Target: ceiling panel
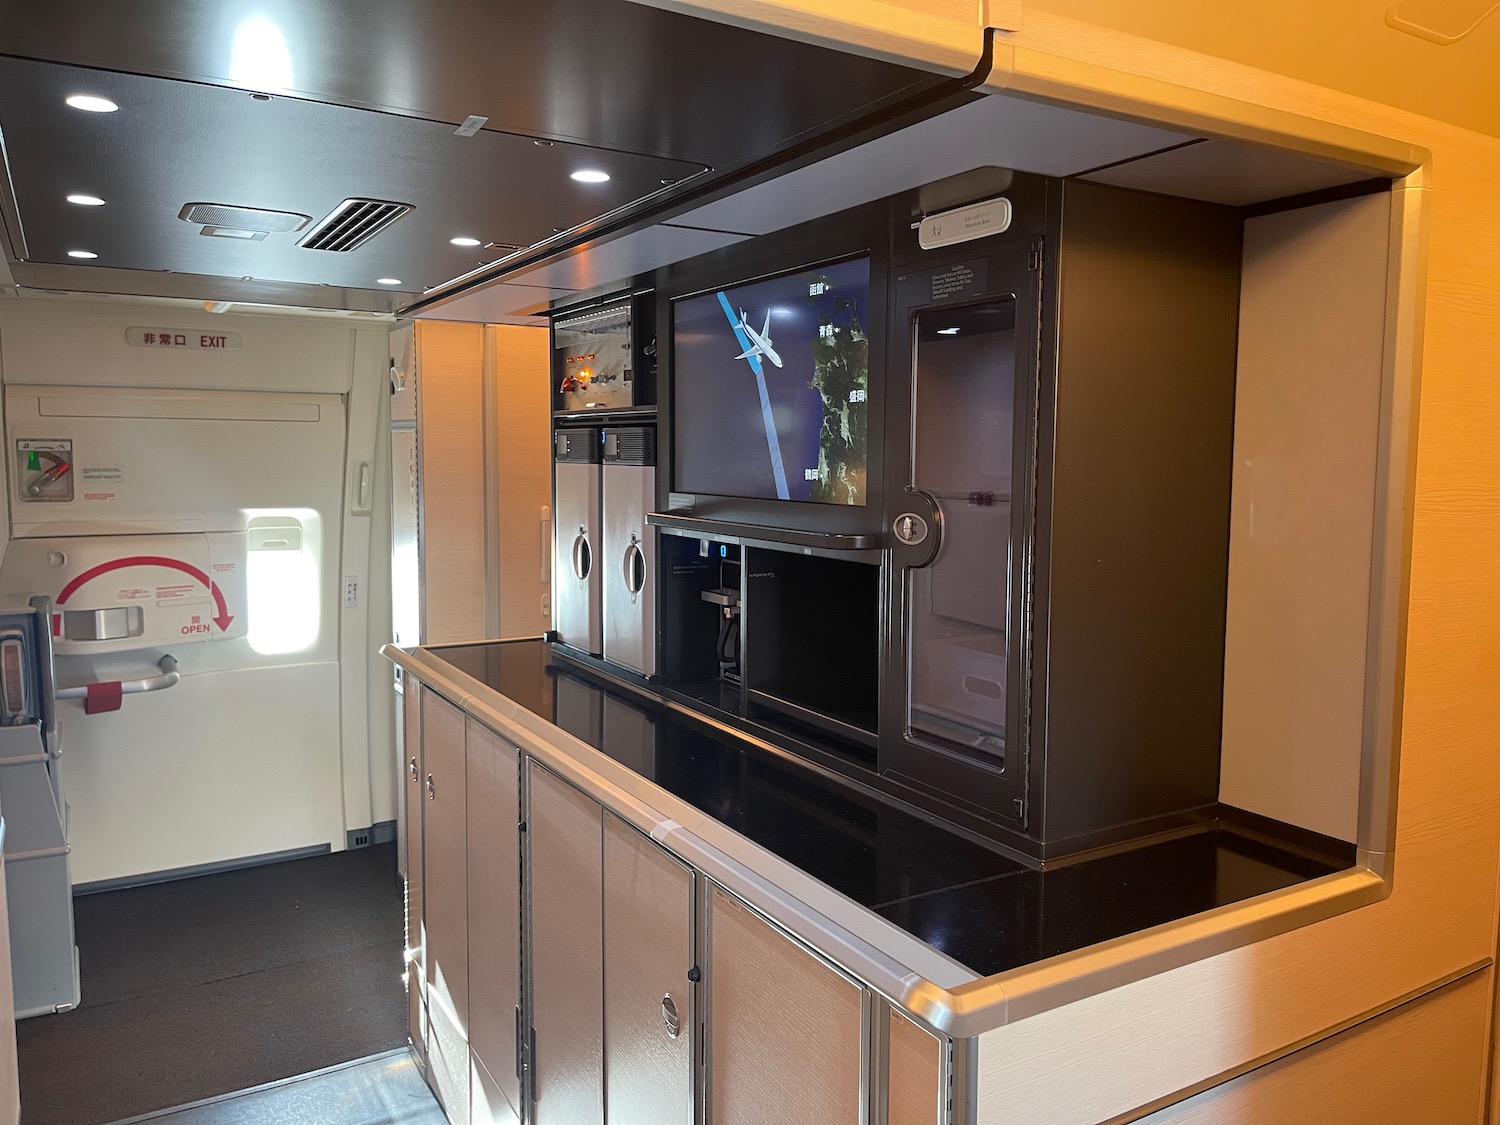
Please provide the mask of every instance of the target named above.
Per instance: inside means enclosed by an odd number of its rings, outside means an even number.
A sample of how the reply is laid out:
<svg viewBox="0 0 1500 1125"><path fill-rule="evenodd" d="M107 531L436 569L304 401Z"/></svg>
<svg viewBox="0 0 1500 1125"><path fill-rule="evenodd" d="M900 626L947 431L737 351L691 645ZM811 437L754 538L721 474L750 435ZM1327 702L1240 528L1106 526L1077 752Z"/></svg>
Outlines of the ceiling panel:
<svg viewBox="0 0 1500 1125"><path fill-rule="evenodd" d="M418 314L417 319L431 319L487 323L546 323L536 317L547 309L552 302L573 296L574 290L549 288L522 284L498 283L468 291L452 300L438 304Z"/></svg>
<svg viewBox="0 0 1500 1125"><path fill-rule="evenodd" d="M524 271L505 280L524 284L578 290L586 290L614 283L623 283L636 276L679 261L744 241L747 236L731 233L693 229L663 224L640 230L601 244L589 245L563 258Z"/></svg>
<svg viewBox="0 0 1500 1125"><path fill-rule="evenodd" d="M1054 176L1066 176L1192 140L1187 135L996 93L671 219L674 223L753 234L768 233L976 168L990 166Z"/></svg>
<svg viewBox="0 0 1500 1125"><path fill-rule="evenodd" d="M1083 177L1089 181L1240 207L1372 179L1371 171L1282 152L1218 140L1208 140L1111 167Z"/></svg>
<svg viewBox="0 0 1500 1125"><path fill-rule="evenodd" d="M96 266L377 289L376 278L398 278L403 292L427 289L508 252L451 246L454 236L527 246L647 195L702 170L700 165L560 143L536 144L531 138L485 130L471 137L457 136L450 124L278 97L262 100L245 92L220 87L0 57L0 117L28 261L68 265L72 249L97 253ZM307 232L273 233L259 242L207 237L177 216L184 204L201 201L294 212L320 219L348 196L415 204L415 210L351 253L310 250L296 245ZM103 96L119 104L117 113L86 113L66 106L64 98L77 92ZM606 184L576 183L569 174L582 168L602 170L612 177ZM104 197L106 206L83 207L65 202L71 192Z"/></svg>
<svg viewBox="0 0 1500 1125"><path fill-rule="evenodd" d="M487 116L491 128L729 167L749 162L854 113L941 82L945 76L622 0L136 0L46 0L7 4L0 25L0 53L99 68L217 83L458 123L471 114ZM976 22L973 33L974 61L980 59L982 34Z"/></svg>

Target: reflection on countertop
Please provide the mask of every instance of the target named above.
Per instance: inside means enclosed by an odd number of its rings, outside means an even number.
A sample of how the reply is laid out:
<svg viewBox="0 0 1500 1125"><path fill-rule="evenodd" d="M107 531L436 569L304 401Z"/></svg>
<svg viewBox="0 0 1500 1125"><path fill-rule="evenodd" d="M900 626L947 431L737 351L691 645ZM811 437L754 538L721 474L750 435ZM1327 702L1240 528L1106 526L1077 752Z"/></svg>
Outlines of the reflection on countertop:
<svg viewBox="0 0 1500 1125"><path fill-rule="evenodd" d="M548 643L536 640L445 646L425 651L618 761L672 794L975 971L984 977L1334 872L1346 866L1219 827L1039 872L931 819L847 786L626 689L610 685L568 660L554 656Z"/></svg>

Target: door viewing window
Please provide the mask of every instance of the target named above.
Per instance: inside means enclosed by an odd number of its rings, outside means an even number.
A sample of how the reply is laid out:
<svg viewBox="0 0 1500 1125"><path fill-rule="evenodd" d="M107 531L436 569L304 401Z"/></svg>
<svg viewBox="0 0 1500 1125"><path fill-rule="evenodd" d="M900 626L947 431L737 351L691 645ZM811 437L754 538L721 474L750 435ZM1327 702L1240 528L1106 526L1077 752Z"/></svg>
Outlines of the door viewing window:
<svg viewBox="0 0 1500 1125"><path fill-rule="evenodd" d="M915 332L911 485L934 499L941 525L940 549L931 564L907 571L907 726L912 740L974 753L1002 763L1005 756L1007 669L1011 639L1012 469L1014 445L1016 301L1007 297L960 309L929 309L916 315Z"/></svg>

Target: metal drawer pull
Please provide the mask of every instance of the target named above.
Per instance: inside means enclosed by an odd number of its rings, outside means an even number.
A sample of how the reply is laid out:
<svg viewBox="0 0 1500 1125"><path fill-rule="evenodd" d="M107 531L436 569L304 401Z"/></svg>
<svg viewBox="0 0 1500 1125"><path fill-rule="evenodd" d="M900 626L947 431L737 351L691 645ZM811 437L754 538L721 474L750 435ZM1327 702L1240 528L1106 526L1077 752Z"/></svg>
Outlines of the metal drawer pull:
<svg viewBox="0 0 1500 1125"><path fill-rule="evenodd" d="M429 773L426 779L426 789L429 799L435 800L435 791L433 775Z"/></svg>
<svg viewBox="0 0 1500 1125"><path fill-rule="evenodd" d="M679 1037L681 1029L680 1017L674 1001L670 994L665 994L662 1000L661 1007L662 1016L669 1038L675 1039Z"/></svg>
<svg viewBox="0 0 1500 1125"><path fill-rule="evenodd" d="M584 528L580 527L579 532L574 541L571 553L573 570L576 578L581 581L588 579L592 566L592 551Z"/></svg>
<svg viewBox="0 0 1500 1125"><path fill-rule="evenodd" d="M633 596L638 595L644 587L646 579L645 556L636 539L634 535L624 554L624 580L627 592Z"/></svg>

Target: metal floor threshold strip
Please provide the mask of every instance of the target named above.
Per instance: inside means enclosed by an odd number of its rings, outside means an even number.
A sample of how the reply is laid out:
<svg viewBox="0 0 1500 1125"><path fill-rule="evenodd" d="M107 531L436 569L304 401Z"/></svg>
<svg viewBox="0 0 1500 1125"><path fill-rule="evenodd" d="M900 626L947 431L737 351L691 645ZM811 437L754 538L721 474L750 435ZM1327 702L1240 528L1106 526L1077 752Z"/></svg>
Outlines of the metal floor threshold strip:
<svg viewBox="0 0 1500 1125"><path fill-rule="evenodd" d="M114 1125L331 1125L446 1125L446 1118L421 1077L407 1050L403 1048L222 1096L118 1121Z"/></svg>

